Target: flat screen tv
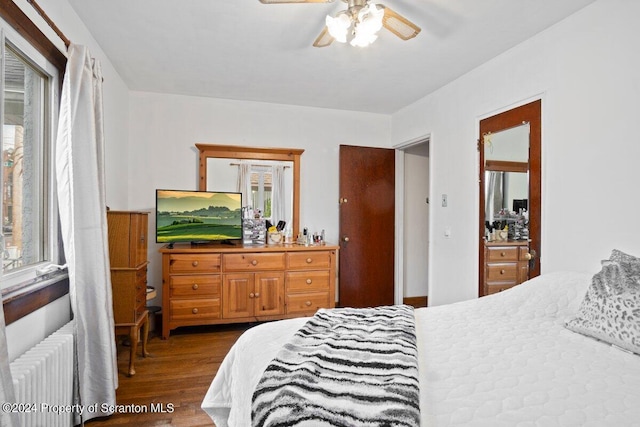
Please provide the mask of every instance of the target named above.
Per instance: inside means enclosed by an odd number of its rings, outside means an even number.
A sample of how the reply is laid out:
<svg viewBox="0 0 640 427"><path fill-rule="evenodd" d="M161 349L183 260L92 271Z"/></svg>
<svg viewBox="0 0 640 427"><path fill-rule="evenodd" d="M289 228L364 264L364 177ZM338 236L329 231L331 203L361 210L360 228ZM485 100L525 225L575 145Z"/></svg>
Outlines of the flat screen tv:
<svg viewBox="0 0 640 427"><path fill-rule="evenodd" d="M233 243L233 241L242 239L242 193L206 191L190 191L157 189L156 194L156 242L172 244L178 242L204 243L211 242Z"/></svg>

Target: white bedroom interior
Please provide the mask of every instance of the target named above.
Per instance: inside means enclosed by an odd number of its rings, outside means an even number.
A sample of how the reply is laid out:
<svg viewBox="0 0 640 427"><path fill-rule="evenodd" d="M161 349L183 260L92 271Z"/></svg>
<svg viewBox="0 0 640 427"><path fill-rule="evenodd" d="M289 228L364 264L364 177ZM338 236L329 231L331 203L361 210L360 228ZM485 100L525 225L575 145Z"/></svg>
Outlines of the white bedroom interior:
<svg viewBox="0 0 640 427"><path fill-rule="evenodd" d="M402 223L403 255L396 263L402 281L395 284L407 297L428 296L429 304L435 306L477 298L478 287L477 194L478 155L476 146L479 120L539 98L542 102L542 237L541 262L543 273L569 270L594 273L613 248L640 255L640 224L632 218L640 209L635 183L640 182L640 138L637 125L640 114L640 29L637 25L640 3L633 0L607 0L583 1L584 7L409 103L388 112L382 105L375 112L181 94L180 90L160 92L130 86L120 74L128 66L111 59L83 17L81 0L40 0L41 7L74 43L85 44L101 62L104 73L107 203L111 209L153 211L156 188L197 188L197 143L302 148L301 223L312 229L326 229L328 241L338 242L338 149L340 144L397 148L404 153L404 213ZM7 326L8 349L12 359L71 319L68 297L64 297ZM151 242L148 251L150 284L161 284L160 245ZM53 40L56 36L39 20L26 0L15 0ZM402 148L427 134L428 143ZM446 193L448 202L444 208L439 199ZM331 55L330 49L317 54Z"/></svg>

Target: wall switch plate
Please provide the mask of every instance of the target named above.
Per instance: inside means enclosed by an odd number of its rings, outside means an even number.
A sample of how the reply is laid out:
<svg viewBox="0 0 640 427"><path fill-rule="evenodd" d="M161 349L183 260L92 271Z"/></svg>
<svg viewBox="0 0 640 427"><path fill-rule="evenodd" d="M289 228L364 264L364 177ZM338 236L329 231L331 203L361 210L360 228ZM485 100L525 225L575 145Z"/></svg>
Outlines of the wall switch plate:
<svg viewBox="0 0 640 427"><path fill-rule="evenodd" d="M451 227L447 226L444 231L444 235L446 238L450 238L451 236Z"/></svg>
<svg viewBox="0 0 640 427"><path fill-rule="evenodd" d="M447 194L442 194L442 207L447 207Z"/></svg>

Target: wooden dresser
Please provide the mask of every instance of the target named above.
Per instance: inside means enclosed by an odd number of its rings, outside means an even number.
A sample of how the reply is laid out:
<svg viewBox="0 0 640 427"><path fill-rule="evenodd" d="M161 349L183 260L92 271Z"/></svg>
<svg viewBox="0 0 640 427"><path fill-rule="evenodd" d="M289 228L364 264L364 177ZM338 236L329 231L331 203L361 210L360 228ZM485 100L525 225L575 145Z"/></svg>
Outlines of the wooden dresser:
<svg viewBox="0 0 640 427"><path fill-rule="evenodd" d="M521 283L528 279L530 254L527 241L502 241L486 242L485 240L484 255L485 262L484 269L484 295L496 293L512 287Z"/></svg>
<svg viewBox="0 0 640 427"><path fill-rule="evenodd" d="M146 345L148 330L148 312L146 308L148 223L148 212L132 211L107 211L109 250L114 318L116 334L125 334L129 335L131 347L129 375L136 374L133 363L138 344L140 328L143 327L142 352L143 356L147 356Z"/></svg>
<svg viewBox="0 0 640 427"><path fill-rule="evenodd" d="M161 247L163 284L162 299L162 338L168 338L171 330L183 326L261 321L313 315L320 308L333 308L335 304L335 287L338 246L301 246L297 245L241 246L230 246L219 244L196 245L175 243L172 249L167 246Z"/></svg>

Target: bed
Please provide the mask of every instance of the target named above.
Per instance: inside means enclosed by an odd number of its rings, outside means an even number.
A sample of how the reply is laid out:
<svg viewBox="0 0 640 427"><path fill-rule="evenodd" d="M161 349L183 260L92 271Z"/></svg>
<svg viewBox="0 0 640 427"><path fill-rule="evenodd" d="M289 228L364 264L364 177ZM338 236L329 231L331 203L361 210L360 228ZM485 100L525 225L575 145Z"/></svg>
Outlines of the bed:
<svg viewBox="0 0 640 427"><path fill-rule="evenodd" d="M629 350L566 328L568 323L584 310L585 299L594 287L596 275L571 272L557 272L543 275L502 293L477 299L444 306L415 309L415 330L418 353L420 426L640 426L640 356ZM251 426L252 395L265 369L280 350L309 319L299 318L261 324L250 329L239 338L226 357L211 384L201 406L218 426ZM640 331L640 306L629 307L631 328ZM636 302L640 287L636 277L629 286Z"/></svg>

